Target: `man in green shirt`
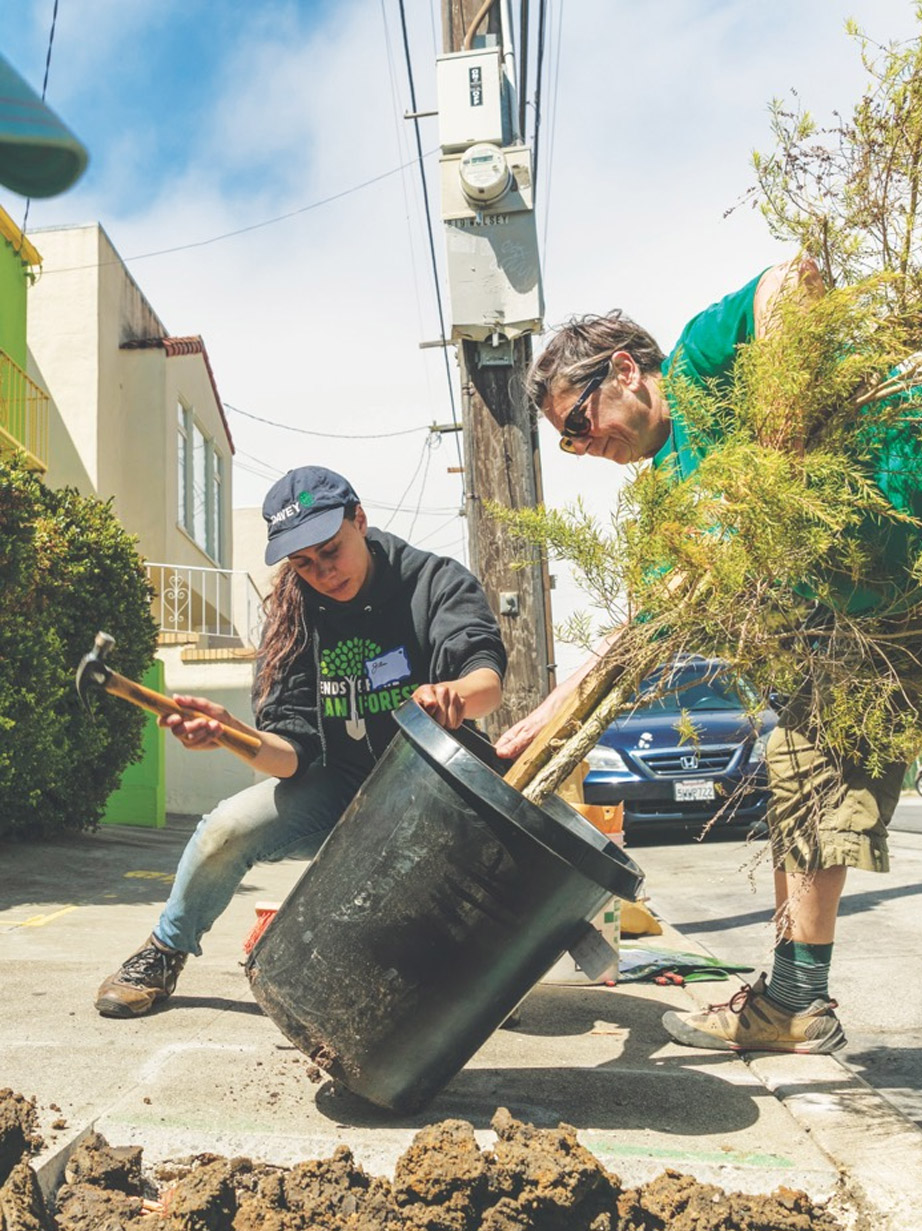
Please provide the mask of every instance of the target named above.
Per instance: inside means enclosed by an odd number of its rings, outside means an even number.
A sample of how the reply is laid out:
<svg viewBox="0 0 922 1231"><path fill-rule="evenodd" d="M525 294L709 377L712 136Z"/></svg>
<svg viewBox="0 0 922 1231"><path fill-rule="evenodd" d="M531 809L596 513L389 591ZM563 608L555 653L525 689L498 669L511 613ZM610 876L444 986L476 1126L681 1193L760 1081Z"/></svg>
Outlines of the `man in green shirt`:
<svg viewBox="0 0 922 1231"><path fill-rule="evenodd" d="M892 765L880 777L870 778L858 762L834 763L816 744L795 715L785 714L770 739L767 757L772 796L769 818L779 930L771 978L743 988L729 1003L694 1013L666 1013L663 1024L675 1040L688 1045L723 1049L831 1052L843 1046L846 1039L828 992L828 976L838 908L848 867L887 871L887 826L898 801L904 766ZM556 334L529 372L528 390L533 402L560 433L562 450L577 456L587 454L625 465L647 459L681 479L693 474L702 460L684 423L670 403L663 377L669 371L701 384L731 377L738 345L763 336L771 326L773 308L780 294L822 295L822 282L813 261L800 260L768 269L688 322L668 358L646 331L620 313L574 319ZM621 630L614 630L572 676L557 687L536 710L506 732L496 744L500 756L516 758L565 703ZM819 824L811 812L818 789L824 801ZM848 602L871 601L856 592Z"/></svg>

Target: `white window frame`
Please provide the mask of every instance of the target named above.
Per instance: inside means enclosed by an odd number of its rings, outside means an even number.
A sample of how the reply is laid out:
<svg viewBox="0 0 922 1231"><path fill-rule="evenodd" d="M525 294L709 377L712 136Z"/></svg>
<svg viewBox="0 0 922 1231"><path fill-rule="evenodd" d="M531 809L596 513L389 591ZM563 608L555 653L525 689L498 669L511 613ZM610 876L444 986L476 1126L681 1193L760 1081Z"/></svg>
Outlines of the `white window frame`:
<svg viewBox="0 0 922 1231"><path fill-rule="evenodd" d="M178 456L177 463L177 483L182 468L182 485L177 493L178 525L217 565L223 565L223 555L226 538L223 494L226 470L224 458L195 415L193 406L180 396L177 403ZM204 450L203 485L204 521L201 535L197 532L195 511L196 451L196 435L200 436Z"/></svg>

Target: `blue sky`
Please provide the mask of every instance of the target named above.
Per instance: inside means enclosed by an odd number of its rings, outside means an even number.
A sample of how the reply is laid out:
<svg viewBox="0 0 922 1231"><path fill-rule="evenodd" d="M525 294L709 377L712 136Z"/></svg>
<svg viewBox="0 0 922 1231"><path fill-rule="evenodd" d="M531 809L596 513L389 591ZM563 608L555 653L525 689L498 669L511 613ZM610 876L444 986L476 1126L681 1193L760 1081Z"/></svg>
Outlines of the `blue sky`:
<svg viewBox="0 0 922 1231"><path fill-rule="evenodd" d="M47 99L92 148L94 163L80 190L107 189L110 210L135 213L150 199L150 183L141 170L141 158L131 160L132 175L117 167L130 144L144 154L143 166L162 176L180 176L193 169L201 154L196 135L209 129L215 102L233 90L236 76L245 72L247 47L254 49L254 67L265 64L266 52L275 41L298 46L324 27L333 3L270 4L140 3L112 3L107 0L61 0L56 26ZM5 52L40 90L54 2L18 4L23 18L5 38ZM232 163L215 166L222 194L230 199L247 196L258 178L264 190L282 187L286 174L267 157L253 161L245 178L234 173Z"/></svg>
<svg viewBox="0 0 922 1231"><path fill-rule="evenodd" d="M299 432L228 414L238 451L234 474L235 504L256 505L273 479L291 465L317 461L347 473L376 523L439 551L465 558L455 443L428 450L426 425L451 418L443 355L418 346L439 334L413 140L397 0L142 2L138 0L60 0L47 99L91 150L91 169L69 194L30 206L30 228L100 220L124 258L206 240L295 210L294 218L203 246L128 263L132 273L172 333L203 335L226 402ZM549 325L573 313L623 307L668 347L691 314L789 253L771 239L760 217L748 209L723 216L751 183L750 152L769 147L768 102L794 89L820 120L853 106L865 80L856 47L843 30L849 15L882 41L916 32L913 0L550 0L538 192L538 223ZM606 462L565 458L541 429L547 502L562 506L579 492L601 517L611 509L620 474ZM4 52L37 90L41 85L53 0L6 0ZM419 107L435 106L434 61L441 44L439 0L405 0ZM555 596L555 616L582 604L564 575ZM441 262L436 157L426 159ZM305 208L386 172L387 178L323 206ZM0 203L20 222L26 202L2 191ZM434 121L421 121L424 150L437 146Z"/></svg>

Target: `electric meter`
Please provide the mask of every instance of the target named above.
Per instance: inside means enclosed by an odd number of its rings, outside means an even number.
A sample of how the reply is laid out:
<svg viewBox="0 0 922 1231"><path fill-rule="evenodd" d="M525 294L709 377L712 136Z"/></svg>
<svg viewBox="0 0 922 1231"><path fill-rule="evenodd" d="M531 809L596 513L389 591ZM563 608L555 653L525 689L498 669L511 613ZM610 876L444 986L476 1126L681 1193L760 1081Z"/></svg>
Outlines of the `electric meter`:
<svg viewBox="0 0 922 1231"><path fill-rule="evenodd" d="M512 183L512 173L502 150L490 143L478 143L470 147L462 154L459 165L459 172L463 194L468 202L475 207L495 204L507 193Z"/></svg>

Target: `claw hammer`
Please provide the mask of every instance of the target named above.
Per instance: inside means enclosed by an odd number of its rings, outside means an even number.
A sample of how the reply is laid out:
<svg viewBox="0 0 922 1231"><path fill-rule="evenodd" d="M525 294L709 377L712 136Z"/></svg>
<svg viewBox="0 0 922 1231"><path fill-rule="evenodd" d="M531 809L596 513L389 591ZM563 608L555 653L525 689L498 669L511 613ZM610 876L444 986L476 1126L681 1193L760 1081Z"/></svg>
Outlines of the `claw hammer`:
<svg viewBox="0 0 922 1231"><path fill-rule="evenodd" d="M88 693L91 686L97 686L109 693L160 716L179 714L185 718L208 717L198 711L180 706L170 698L114 672L104 660L116 642L111 635L101 631L96 634L92 651L83 657L77 670L75 682L78 694L89 713ZM253 759L261 747L261 741L253 736L222 724L222 731L216 738L218 743L244 759Z"/></svg>

